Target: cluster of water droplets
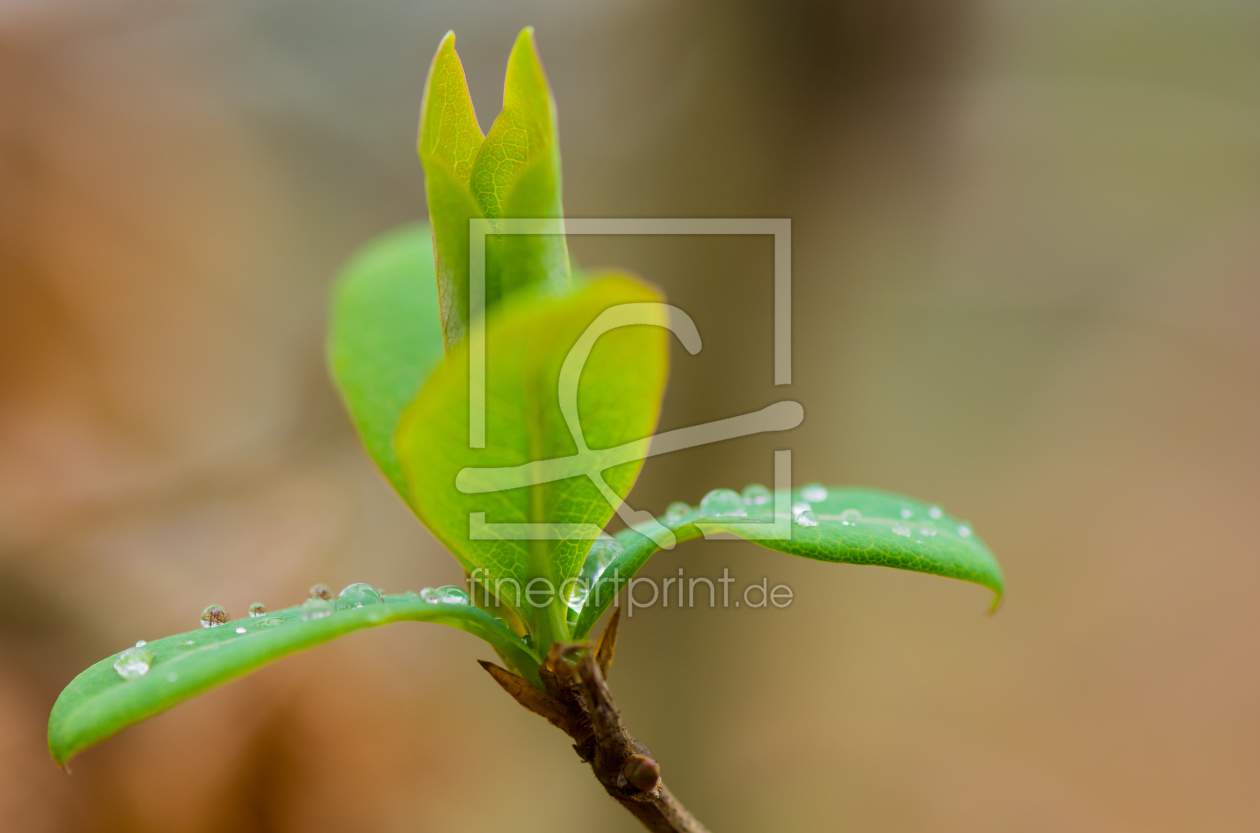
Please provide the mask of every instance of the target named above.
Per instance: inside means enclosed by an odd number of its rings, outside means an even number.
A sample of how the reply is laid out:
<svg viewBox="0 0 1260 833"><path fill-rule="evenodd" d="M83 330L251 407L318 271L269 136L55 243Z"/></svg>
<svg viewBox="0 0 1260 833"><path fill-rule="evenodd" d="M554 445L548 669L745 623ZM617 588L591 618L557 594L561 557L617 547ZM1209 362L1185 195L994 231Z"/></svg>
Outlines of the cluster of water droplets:
<svg viewBox="0 0 1260 833"><path fill-rule="evenodd" d="M601 576L614 560L624 552L624 546L614 538L602 533L592 545L583 563L582 567L570 593L567 603L572 612L580 612L593 588ZM683 514L690 511L690 507L682 504L687 509Z"/></svg>

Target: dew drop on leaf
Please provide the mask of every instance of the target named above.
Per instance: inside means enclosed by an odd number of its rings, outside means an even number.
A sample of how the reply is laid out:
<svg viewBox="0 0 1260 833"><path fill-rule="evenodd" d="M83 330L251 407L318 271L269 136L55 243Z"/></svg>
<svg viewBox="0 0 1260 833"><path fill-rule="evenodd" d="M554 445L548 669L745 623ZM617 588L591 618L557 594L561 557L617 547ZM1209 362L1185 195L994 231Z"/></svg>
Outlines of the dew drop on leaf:
<svg viewBox="0 0 1260 833"><path fill-rule="evenodd" d="M172 683L178 681L178 674L172 671L167 673L165 678L167 682L171 682Z"/></svg>
<svg viewBox="0 0 1260 833"><path fill-rule="evenodd" d="M452 585L434 588L430 587L422 588L418 597L423 601L435 604L457 604L466 605L470 603L467 593L460 588Z"/></svg>
<svg viewBox="0 0 1260 833"><path fill-rule="evenodd" d="M262 619L256 623L255 628L266 628L275 627L284 624L284 620L277 617L271 617Z"/></svg>
<svg viewBox="0 0 1260 833"><path fill-rule="evenodd" d="M204 609L200 620L203 628L209 628L219 626L228 622L230 618L228 613L222 606L216 605L210 605Z"/></svg>
<svg viewBox="0 0 1260 833"><path fill-rule="evenodd" d="M234 631L238 634L245 634L246 632L246 628L242 626L238 626Z"/></svg>
<svg viewBox="0 0 1260 833"><path fill-rule="evenodd" d="M903 523L898 523L893 526L891 530L894 534L907 537L911 536L911 531L909 526Z"/></svg>
<svg viewBox="0 0 1260 833"><path fill-rule="evenodd" d="M829 491L822 485L816 483L812 483L802 487L800 493L801 497L806 501L813 503L826 500Z"/></svg>
<svg viewBox="0 0 1260 833"><path fill-rule="evenodd" d="M803 501L795 501L792 505L791 509L793 516L803 513L812 509L811 505L807 502Z"/></svg>
<svg viewBox="0 0 1260 833"><path fill-rule="evenodd" d="M675 501L668 506L665 513L664 518L666 522L671 524L676 523L692 511L692 508L684 502L679 501Z"/></svg>
<svg viewBox="0 0 1260 833"><path fill-rule="evenodd" d="M135 645L136 648L140 648L144 647L147 643L146 641L142 639L143 640L138 640Z"/></svg>
<svg viewBox="0 0 1260 833"><path fill-rule="evenodd" d="M577 581L573 583L567 605L574 611L580 611L590 591L608 566L620 555L624 552L624 547L614 537L602 535L592 545L579 574Z"/></svg>
<svg viewBox="0 0 1260 833"><path fill-rule="evenodd" d="M317 620L330 616L334 612L332 603L327 600L319 598L312 598L305 601L301 607L303 611L300 617L303 621Z"/></svg>
<svg viewBox="0 0 1260 833"><path fill-rule="evenodd" d="M936 519L940 519L943 513L940 507L936 506L933 506L928 509L928 513L931 518Z"/></svg>
<svg viewBox="0 0 1260 833"><path fill-rule="evenodd" d="M742 498L737 492L729 489L715 489L706 494L699 505L702 518L711 519L737 517L747 517Z"/></svg>
<svg viewBox="0 0 1260 833"><path fill-rule="evenodd" d="M742 495L745 505L756 507L766 505L772 502L773 496L769 489L760 484L752 484L744 488Z"/></svg>
<svg viewBox="0 0 1260 833"><path fill-rule="evenodd" d="M314 584L309 591L309 598L313 599L330 600L334 597L331 590L326 584Z"/></svg>
<svg viewBox="0 0 1260 833"><path fill-rule="evenodd" d="M264 604L260 602L256 602L251 604L248 611L248 615L252 618L260 617L266 614L266 608Z"/></svg>
<svg viewBox="0 0 1260 833"><path fill-rule="evenodd" d="M142 647L132 647L120 653L113 666L118 675L125 680L130 681L143 676L148 672L155 658L155 653Z"/></svg>
<svg viewBox="0 0 1260 833"><path fill-rule="evenodd" d="M796 525L803 527L815 527L819 525L819 521L815 513L810 510L806 510L794 516L793 521Z"/></svg>
<svg viewBox="0 0 1260 833"><path fill-rule="evenodd" d="M367 606L383 604L382 596L376 588L367 583L354 583L343 588L337 596L335 606L337 610L362 608Z"/></svg>
<svg viewBox="0 0 1260 833"><path fill-rule="evenodd" d="M958 527L958 534L962 537L971 537L972 531L969 526L963 525Z"/></svg>
<svg viewBox="0 0 1260 833"><path fill-rule="evenodd" d="M841 524L847 526L857 525L862 520L862 516L859 510L850 508L842 511L839 517Z"/></svg>
<svg viewBox="0 0 1260 833"><path fill-rule="evenodd" d="M912 509L906 508L900 509L900 516L904 519L908 519L912 517L914 513Z"/></svg>

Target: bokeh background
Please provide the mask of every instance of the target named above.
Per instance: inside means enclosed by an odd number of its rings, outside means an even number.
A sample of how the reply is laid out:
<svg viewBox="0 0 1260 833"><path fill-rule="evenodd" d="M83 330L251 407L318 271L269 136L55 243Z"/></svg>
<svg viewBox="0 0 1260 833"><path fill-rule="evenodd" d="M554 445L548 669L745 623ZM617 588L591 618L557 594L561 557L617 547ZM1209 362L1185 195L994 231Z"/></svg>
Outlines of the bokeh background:
<svg viewBox="0 0 1260 833"><path fill-rule="evenodd" d="M443 32L455 28L483 129L497 113L506 56L518 28L533 23L560 109L569 215L792 217L794 234L794 396L808 416L791 438L796 480L879 486L936 501L973 523L1004 564L1010 593L1000 614L986 619L984 590L939 578L797 560L736 543L694 543L653 559L649 573L764 575L797 589L788 610L645 610L625 625L611 682L630 727L662 761L671 788L716 831L1253 831L1260 828L1260 551L1260 6L1239 1L621 0L601 4L291 0L6 0L0 3L0 829L7 831L626 831L639 829L600 789L559 733L509 700L472 661L489 651L460 631L412 624L361 633L296 657L177 708L82 755L67 778L46 757L44 725L55 695L84 666L137 640L193 628L203 605L295 604L313 582L369 581L395 590L460 581L460 571L366 462L328 382L321 353L327 291L341 261L374 233L426 215L414 137L424 72ZM571 244L582 265L625 265L659 284L696 319L706 343L700 356L676 355L663 423L670 428L743 412L772 402L769 239L587 239ZM753 438L649 461L631 502L654 510L718 487L770 480L777 437Z"/></svg>

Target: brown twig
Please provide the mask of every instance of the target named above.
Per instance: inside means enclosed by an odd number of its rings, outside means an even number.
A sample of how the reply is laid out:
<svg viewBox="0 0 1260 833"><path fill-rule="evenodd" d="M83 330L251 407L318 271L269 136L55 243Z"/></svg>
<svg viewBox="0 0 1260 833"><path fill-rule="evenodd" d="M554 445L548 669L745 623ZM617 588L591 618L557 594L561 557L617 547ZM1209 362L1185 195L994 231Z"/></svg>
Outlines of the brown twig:
<svg viewBox="0 0 1260 833"><path fill-rule="evenodd" d="M630 735L622 721L605 679L613 659L620 611L616 609L594 650L587 645L554 644L539 671L545 688L541 689L491 662L479 662L517 702L564 731L575 741L574 749L583 761L589 764L603 788L653 833L709 833L673 796L661 781L660 766L642 743Z"/></svg>

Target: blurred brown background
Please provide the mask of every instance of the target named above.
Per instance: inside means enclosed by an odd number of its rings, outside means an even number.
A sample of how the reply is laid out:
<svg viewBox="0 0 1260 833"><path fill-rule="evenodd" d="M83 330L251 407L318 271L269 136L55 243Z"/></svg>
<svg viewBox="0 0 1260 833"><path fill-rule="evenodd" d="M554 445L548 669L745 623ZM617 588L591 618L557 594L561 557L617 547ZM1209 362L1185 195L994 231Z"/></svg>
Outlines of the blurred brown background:
<svg viewBox="0 0 1260 833"><path fill-rule="evenodd" d="M570 216L790 216L794 222L795 397L806 405L806 423L791 436L797 480L874 485L937 501L974 523L1006 568L1010 595L993 619L981 589L913 574L795 560L740 544L695 543L655 558L648 571L767 576L797 588L787 611L643 611L625 626L612 683L631 729L654 750L675 793L716 831L1253 831L1260 828L1259 613L1260 437L1260 8L1244 2L662 2L529 2L2 0L0 18L0 823L2 831L628 831L639 829L598 787L559 733L506 698L472 661L489 651L467 634L423 625L358 633L185 704L82 755L68 778L49 763L42 735L54 696L82 667L133 642L192 628L203 605L295 604L312 582L370 581L394 590L459 581L459 571L368 465L326 380L321 347L326 291L341 260L373 233L426 214L413 134L425 70L443 32L455 28L484 129L497 113L506 56L518 27L534 23L559 106ZM772 402L769 240L575 239L581 263L627 265L659 284L696 318L706 345L699 357L677 356L663 422L668 428L743 412ZM771 436L652 460L632 499L648 508L771 477Z"/></svg>

